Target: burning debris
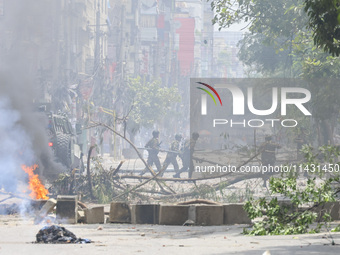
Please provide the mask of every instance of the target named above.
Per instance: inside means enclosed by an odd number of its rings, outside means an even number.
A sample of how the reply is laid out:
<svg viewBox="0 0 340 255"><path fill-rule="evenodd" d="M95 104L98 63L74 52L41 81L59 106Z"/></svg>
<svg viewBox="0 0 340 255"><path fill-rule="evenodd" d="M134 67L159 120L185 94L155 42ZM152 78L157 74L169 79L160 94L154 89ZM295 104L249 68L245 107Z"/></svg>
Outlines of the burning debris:
<svg viewBox="0 0 340 255"><path fill-rule="evenodd" d="M22 164L22 169L28 174L29 178L29 189L31 190L30 197L34 199L48 199L49 197L47 196L48 192L48 191L41 182L38 174L34 174L34 169L35 171L38 167L38 165L36 164L31 167L30 167L23 165Z"/></svg>
<svg viewBox="0 0 340 255"><path fill-rule="evenodd" d="M50 243L55 244L59 243L63 244L68 243L91 243L91 239L86 239L78 238L70 231L62 227L54 225L50 225L52 226L46 226L39 230L39 231L36 236L36 243Z"/></svg>

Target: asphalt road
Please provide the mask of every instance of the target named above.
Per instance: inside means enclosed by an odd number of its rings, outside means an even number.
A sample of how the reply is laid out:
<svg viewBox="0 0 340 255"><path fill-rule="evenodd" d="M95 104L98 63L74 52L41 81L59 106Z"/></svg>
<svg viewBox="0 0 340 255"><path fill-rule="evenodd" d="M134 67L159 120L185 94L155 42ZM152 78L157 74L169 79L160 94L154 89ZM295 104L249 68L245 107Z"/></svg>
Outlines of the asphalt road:
<svg viewBox="0 0 340 255"><path fill-rule="evenodd" d="M273 236L253 237L240 234L244 225L199 227L195 226L188 227L180 226L114 224L90 225L81 224L73 225L62 225L67 229L71 231L78 237L92 239L92 244L34 244L36 235L43 225L34 225L32 219L24 219L19 216L0 216L0 254L19 254L32 255L42 254L46 255L79 254L89 254L93 255L100 254L188 254L262 254L267 250L272 254L340 254L340 245L331 245L331 239L327 233L311 235ZM333 239L336 244L340 244L340 233L333 233Z"/></svg>

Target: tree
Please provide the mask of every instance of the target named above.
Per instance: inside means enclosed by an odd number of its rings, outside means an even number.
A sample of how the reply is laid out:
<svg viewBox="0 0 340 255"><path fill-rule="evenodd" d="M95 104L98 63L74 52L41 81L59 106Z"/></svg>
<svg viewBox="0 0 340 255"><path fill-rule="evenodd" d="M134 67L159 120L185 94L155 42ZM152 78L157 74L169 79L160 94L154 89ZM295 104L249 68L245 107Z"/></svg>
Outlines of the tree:
<svg viewBox="0 0 340 255"><path fill-rule="evenodd" d="M127 127L132 140L137 132L142 126L147 127L152 127L153 124L156 123L166 117L167 113L168 113L177 101L178 103L180 98L178 92L177 87L174 86L169 88L160 86L161 82L160 80L154 80L150 82L146 82L145 78L138 77L136 78L132 78L129 80L128 87L126 94L130 105L132 105L132 110L130 114Z"/></svg>
<svg viewBox="0 0 340 255"><path fill-rule="evenodd" d="M240 59L247 65L253 67L265 77L285 77L302 78L308 82L308 88L313 96L312 105L312 113L316 128L315 132L321 145L333 143L333 131L338 121L339 111L339 91L338 86L340 59L328 54L337 49L320 44L324 38L328 39L327 43L333 44L338 42L334 39L338 26L335 21L333 12L333 20L328 21L328 10L334 6L319 10L318 14L323 22L331 23L335 29L331 30L327 26L331 24L323 24L317 28L326 30L320 40L316 38L317 33L310 29L311 13L306 13L305 1L299 0L278 1L258 0L219 0L212 2L212 8L217 12L213 21L222 28L241 21L248 23L249 32L241 42ZM334 188L334 183L339 184L339 175L336 174L330 178L321 178L321 184L317 184L316 179L323 177L323 169L317 174L307 176L307 182L305 187L297 186L297 175L290 173L279 178L271 178L269 191L274 195L284 196L290 199L295 210L289 213L289 209L279 204L278 199L274 197L270 200L263 198L247 201L245 208L251 218L267 216L263 220L254 224L251 230L245 230L245 233L256 235L277 234L288 234L318 232L322 226L318 224L315 229L311 224L318 222L319 218L315 209L330 201L334 201L339 190ZM318 157L330 164L340 155L337 147L327 146L319 148L315 156L306 146L304 152L306 156L305 163L301 165L305 169L311 169L315 172L313 167L317 166L321 167ZM315 203L312 207L305 210L297 210L307 203ZM327 223L330 219L326 213L323 220ZM327 37L327 33L335 33L334 37ZM318 2L337 2L339 1L322 1Z"/></svg>
<svg viewBox="0 0 340 255"><path fill-rule="evenodd" d="M309 17L308 23L308 27L312 29L314 41L315 45L322 47L326 51L333 55L340 56L340 2L337 0L304 0L305 7L303 8Z"/></svg>
<svg viewBox="0 0 340 255"><path fill-rule="evenodd" d="M301 165L295 165L290 173L282 173L281 178L270 178L269 192L274 196L269 200L265 198L251 199L244 206L251 220L262 216L263 220L255 222L251 229L244 229L244 234L257 235L285 235L311 233L318 233L324 227L329 228L329 222L332 220L330 214L330 209L324 208L327 202L332 202L336 200L336 196L339 192L339 173L333 173L330 178L322 178L325 170L331 171L325 165L321 165L317 158L318 158L308 146L304 146L303 150L305 157L305 163ZM319 148L320 154L329 164L332 167L339 164L334 164L333 159L339 156L339 149L335 147L327 146ZM304 170L307 177L306 184L302 186L298 184L298 173ZM290 199L290 204L279 202L278 197ZM319 183L315 182L319 178Z"/></svg>
<svg viewBox="0 0 340 255"><path fill-rule="evenodd" d="M333 143L333 132L338 119L340 103L338 99L339 93L335 86L337 82L323 82L319 79L329 78L340 79L339 69L340 65L340 59L332 56L327 53L320 47L315 46L312 38L313 32L307 29L309 20L307 15L304 11L304 2L291 0L286 1L250 0L238 0L235 5L234 2L227 0L212 1L212 6L216 12L213 22L217 23L222 28L241 21L248 22L249 31L240 43L240 47L239 58L245 65L250 67L265 77L269 77L302 78L309 81L314 103L313 112L318 140L320 146L324 144Z"/></svg>
<svg viewBox="0 0 340 255"><path fill-rule="evenodd" d="M295 16L294 20L286 19L288 12L277 16L277 10L298 11L301 17L300 24L311 29L315 45L321 47L324 51L334 55L339 56L340 52L340 2L337 0L304 0L290 1L248 0L238 0L234 1L228 0L206 0L211 2L212 9L216 11L213 21L214 24L218 24L220 28L228 27L232 24L242 21L249 23L249 30L252 32L256 31L259 32L270 29L274 31L276 27L276 32L281 33L282 36L286 36L285 32L293 31L291 26L299 18ZM286 26L287 30L280 30ZM276 26L280 23L282 26ZM304 11L308 16L303 13Z"/></svg>

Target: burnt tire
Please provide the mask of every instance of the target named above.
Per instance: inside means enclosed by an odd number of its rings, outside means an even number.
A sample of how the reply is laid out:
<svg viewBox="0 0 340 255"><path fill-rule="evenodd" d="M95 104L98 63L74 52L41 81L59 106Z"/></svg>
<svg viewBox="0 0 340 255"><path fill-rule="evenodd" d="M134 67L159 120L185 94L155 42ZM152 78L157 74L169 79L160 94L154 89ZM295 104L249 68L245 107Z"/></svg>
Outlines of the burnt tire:
<svg viewBox="0 0 340 255"><path fill-rule="evenodd" d="M58 134L57 137L57 144L56 153L58 161L67 167L68 169L71 168L72 162L73 162L72 157L72 153L73 143L70 135L64 134Z"/></svg>

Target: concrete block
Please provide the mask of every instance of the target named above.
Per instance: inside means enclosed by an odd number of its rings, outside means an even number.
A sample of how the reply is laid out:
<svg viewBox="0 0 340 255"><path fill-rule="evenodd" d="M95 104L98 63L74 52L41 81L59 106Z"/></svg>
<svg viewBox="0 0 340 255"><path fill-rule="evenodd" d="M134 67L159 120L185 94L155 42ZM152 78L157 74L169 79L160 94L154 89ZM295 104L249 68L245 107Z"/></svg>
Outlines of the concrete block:
<svg viewBox="0 0 340 255"><path fill-rule="evenodd" d="M191 205L189 208L188 216L189 220L195 221L195 225L209 226L218 225L223 225L223 223L224 209L222 205Z"/></svg>
<svg viewBox="0 0 340 255"><path fill-rule="evenodd" d="M110 211L109 218L109 222L116 223L131 223L131 211L128 204L123 202L112 202L110 205Z"/></svg>
<svg viewBox="0 0 340 255"><path fill-rule="evenodd" d="M227 205L223 205L224 211L224 215L223 224L227 225L234 224L249 224L252 222L251 221L243 207L245 205L241 204L229 204Z"/></svg>
<svg viewBox="0 0 340 255"><path fill-rule="evenodd" d="M50 199L46 201L36 216L34 222L36 224L40 223L54 208L56 206L57 202L55 199Z"/></svg>
<svg viewBox="0 0 340 255"><path fill-rule="evenodd" d="M82 210L78 210L77 215L78 224L79 223L85 223L85 212Z"/></svg>
<svg viewBox="0 0 340 255"><path fill-rule="evenodd" d="M77 222L77 213L78 205L77 196L57 196L56 217L56 218L59 223L70 224L76 224Z"/></svg>
<svg viewBox="0 0 340 255"><path fill-rule="evenodd" d="M280 206L281 207L288 209L287 213L293 213L298 211L298 206L294 205L293 204L290 200L279 200L278 203Z"/></svg>
<svg viewBox="0 0 340 255"><path fill-rule="evenodd" d="M333 221L340 220L340 202L336 201L338 202L328 202L323 205L320 205L313 210L317 213L320 218L327 212L331 217Z"/></svg>
<svg viewBox="0 0 340 255"><path fill-rule="evenodd" d="M43 206L45 205L48 200L46 199L40 199L36 200L32 200L31 203L32 210L36 211L40 211Z"/></svg>
<svg viewBox="0 0 340 255"><path fill-rule="evenodd" d="M85 214L85 223L90 224L100 224L104 223L104 206L100 206L96 207L88 208L84 210Z"/></svg>
<svg viewBox="0 0 340 255"><path fill-rule="evenodd" d="M158 224L159 222L159 211L160 205L156 204L149 204L139 205L135 204L137 205L132 205L131 220L132 224Z"/></svg>
<svg viewBox="0 0 340 255"><path fill-rule="evenodd" d="M188 219L188 217L189 205L161 205L160 207L159 220L159 224L164 225L183 225Z"/></svg>

